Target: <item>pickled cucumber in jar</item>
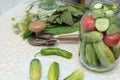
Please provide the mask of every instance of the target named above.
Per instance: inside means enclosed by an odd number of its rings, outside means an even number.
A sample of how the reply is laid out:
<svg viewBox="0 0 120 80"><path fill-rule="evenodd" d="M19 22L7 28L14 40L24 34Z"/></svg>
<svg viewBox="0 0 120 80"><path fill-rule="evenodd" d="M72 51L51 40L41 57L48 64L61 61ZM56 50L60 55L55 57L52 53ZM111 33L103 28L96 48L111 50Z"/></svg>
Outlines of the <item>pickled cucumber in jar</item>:
<svg viewBox="0 0 120 80"><path fill-rule="evenodd" d="M90 10L85 13L80 22L81 27L80 28L80 45L79 54L80 60L84 66L90 70L100 72L102 72L110 70L115 66L119 57L120 51L119 45L120 39L120 22L118 18L117 19L117 14L118 6L117 2L116 2L112 0L106 0L102 1L96 0L97 1L93 1L91 5Z"/></svg>

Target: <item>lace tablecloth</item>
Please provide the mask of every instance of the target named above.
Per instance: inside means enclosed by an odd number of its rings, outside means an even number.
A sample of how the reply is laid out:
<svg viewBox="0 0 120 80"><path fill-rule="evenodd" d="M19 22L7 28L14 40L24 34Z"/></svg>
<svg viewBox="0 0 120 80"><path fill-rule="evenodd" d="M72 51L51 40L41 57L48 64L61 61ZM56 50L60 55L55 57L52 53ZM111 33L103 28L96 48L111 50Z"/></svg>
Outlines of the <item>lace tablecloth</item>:
<svg viewBox="0 0 120 80"><path fill-rule="evenodd" d="M19 17L24 15L25 7L28 5L25 2L28 0L25 0L23 1L15 7L4 14L0 16L0 80L9 80L10 77L13 77L15 72L17 72L17 70L23 66L24 66L23 64L31 57L42 48L43 48L43 46L36 46L32 46L28 44L27 40L24 40L19 36L15 34L14 33L12 29L12 23L11 18L14 17ZM69 59L61 58L63 57L53 56L46 57L44 56L39 56L39 57L48 59L60 62L73 66L77 68L80 68L88 72L101 76L105 76L106 80L120 80L119 73L120 75L120 62L118 62L118 63L114 69L110 71L104 73L100 73L92 72L83 67L81 63L80 64L78 54L79 46L79 42L69 44L67 43L60 43L58 42L54 47L56 47L64 49L69 51L73 53L73 58L68 60Z"/></svg>

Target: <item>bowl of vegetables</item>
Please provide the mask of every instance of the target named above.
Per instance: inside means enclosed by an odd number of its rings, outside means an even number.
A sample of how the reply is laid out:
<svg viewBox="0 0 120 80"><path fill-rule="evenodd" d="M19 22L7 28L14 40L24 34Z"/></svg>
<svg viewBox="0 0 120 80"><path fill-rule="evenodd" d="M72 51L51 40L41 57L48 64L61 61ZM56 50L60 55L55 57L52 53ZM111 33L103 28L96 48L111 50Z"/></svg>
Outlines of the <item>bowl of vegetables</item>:
<svg viewBox="0 0 120 80"><path fill-rule="evenodd" d="M109 1L105 0L105 2L99 1L94 1L91 5L91 6L90 10L85 13L80 22L81 27L80 28L79 33L80 31L80 46L79 55L81 63L87 68L93 71L102 72L110 70L114 67L119 57L120 53L120 22L117 16L118 5L117 3L113 1Z"/></svg>

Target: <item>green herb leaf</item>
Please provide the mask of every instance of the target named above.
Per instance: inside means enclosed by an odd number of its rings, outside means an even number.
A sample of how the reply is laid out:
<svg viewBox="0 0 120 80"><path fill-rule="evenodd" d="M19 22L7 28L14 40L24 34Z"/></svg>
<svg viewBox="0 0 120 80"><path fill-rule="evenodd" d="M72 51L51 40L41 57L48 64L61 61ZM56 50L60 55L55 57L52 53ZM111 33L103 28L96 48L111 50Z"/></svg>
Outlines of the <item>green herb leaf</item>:
<svg viewBox="0 0 120 80"><path fill-rule="evenodd" d="M24 33L23 33L22 37L23 35L23 39L25 39L29 37L29 36L33 34L34 33L28 30Z"/></svg>
<svg viewBox="0 0 120 80"><path fill-rule="evenodd" d="M78 31L80 26L80 24L81 23L77 22L72 26L61 26L53 25L49 25L45 30L44 29L42 33L52 34L53 35L66 34Z"/></svg>
<svg viewBox="0 0 120 80"><path fill-rule="evenodd" d="M49 17L48 17L47 21L51 23L59 16L59 14L57 15L53 15Z"/></svg>
<svg viewBox="0 0 120 80"><path fill-rule="evenodd" d="M67 11L65 11L62 16L62 19L63 23L67 24L68 25L73 25L74 23L73 18L71 12Z"/></svg>
<svg viewBox="0 0 120 80"><path fill-rule="evenodd" d="M61 6L55 11L58 12L63 12L67 10L68 10L68 6Z"/></svg>

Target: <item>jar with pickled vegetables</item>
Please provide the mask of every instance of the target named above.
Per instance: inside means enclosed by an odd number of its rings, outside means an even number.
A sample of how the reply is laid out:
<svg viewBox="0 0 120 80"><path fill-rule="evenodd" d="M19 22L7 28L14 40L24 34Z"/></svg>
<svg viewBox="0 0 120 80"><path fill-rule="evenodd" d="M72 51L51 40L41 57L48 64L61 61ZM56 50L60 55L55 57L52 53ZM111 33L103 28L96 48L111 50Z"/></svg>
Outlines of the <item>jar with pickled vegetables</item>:
<svg viewBox="0 0 120 80"><path fill-rule="evenodd" d="M118 11L118 6L117 2L116 2L112 0L95 0L97 1L93 1L91 4L90 10L85 13L80 22L81 27L80 28L80 47L79 54L80 60L83 65L90 70L100 72L102 72L110 70L115 66L118 60L120 53L120 21L117 15Z"/></svg>

